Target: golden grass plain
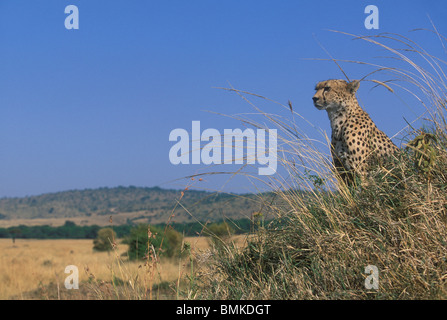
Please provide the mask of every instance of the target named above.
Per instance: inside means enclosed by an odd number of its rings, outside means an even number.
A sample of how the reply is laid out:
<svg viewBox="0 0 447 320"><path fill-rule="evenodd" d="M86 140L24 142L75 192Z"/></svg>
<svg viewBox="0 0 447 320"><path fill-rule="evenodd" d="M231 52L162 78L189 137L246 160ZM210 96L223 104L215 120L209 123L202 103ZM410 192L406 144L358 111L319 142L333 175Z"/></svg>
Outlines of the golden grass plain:
<svg viewBox="0 0 447 320"><path fill-rule="evenodd" d="M57 288L57 294L53 292L52 297L60 297L60 293L67 293L64 291L76 291L66 289L64 283L65 279L69 274L64 273L67 265L77 265L79 272L79 280L80 286L88 282L89 278L93 275L98 282L110 282L113 277L121 279L144 277L144 261L127 261L125 254L128 245L118 243L116 250L111 252L97 252L93 250L93 240L38 240L16 239L14 244L11 239L0 239L0 299L4 300L11 299L44 299L49 297L44 292L50 283L53 288ZM188 273L186 262L190 258L186 257L182 259L162 259L157 265L156 275L151 284L166 282L176 283ZM209 247L209 240L205 237L185 237L184 241L191 245L192 254L199 253ZM30 295L31 292L39 292L39 288L43 292L39 295ZM242 238L236 238L240 242Z"/></svg>

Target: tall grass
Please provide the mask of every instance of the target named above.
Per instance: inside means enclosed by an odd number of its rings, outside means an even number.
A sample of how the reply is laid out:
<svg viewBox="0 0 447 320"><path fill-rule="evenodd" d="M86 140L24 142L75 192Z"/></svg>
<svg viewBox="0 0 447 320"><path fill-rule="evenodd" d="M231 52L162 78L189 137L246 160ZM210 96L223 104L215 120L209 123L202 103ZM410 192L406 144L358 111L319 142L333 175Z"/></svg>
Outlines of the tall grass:
<svg viewBox="0 0 447 320"><path fill-rule="evenodd" d="M351 63L372 68L362 81L371 81L386 86L390 91L403 90L410 93L425 107L426 117L423 123L424 129L415 129L409 124L403 135L406 139L403 147L389 164L372 167L365 187L347 187L337 178L329 156L329 139L323 135L323 142L327 147L327 152L322 152L320 147L294 124L293 118L298 116L291 104L281 106L292 111L292 117L286 118L264 113L249 100L253 95L232 88L228 89L238 94L260 112L269 122L268 128L277 128L281 146L278 158L286 175L277 175L268 182L273 188L277 201L269 203L265 210L275 214L276 218L249 238L247 246L243 248L227 245L216 246L213 252L204 259L208 269L199 276L201 286L196 297L216 299L447 299L447 124L445 119L447 94L446 75L442 69L445 63L427 52L410 38L394 34L383 34L370 37L352 37L388 51L393 65L382 65L369 62L338 60L337 63ZM370 274L364 271L371 264L379 270L378 289L367 289L365 282ZM264 126L249 119L238 119L259 128ZM435 31L435 35L443 43L445 39ZM369 80L373 75L384 79Z"/></svg>

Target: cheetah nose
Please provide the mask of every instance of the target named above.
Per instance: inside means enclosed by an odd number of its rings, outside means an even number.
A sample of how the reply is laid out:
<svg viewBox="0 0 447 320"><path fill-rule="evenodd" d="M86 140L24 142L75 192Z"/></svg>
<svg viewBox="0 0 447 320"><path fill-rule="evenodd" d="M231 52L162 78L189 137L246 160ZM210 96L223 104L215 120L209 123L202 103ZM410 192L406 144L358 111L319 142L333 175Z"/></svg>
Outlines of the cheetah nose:
<svg viewBox="0 0 447 320"><path fill-rule="evenodd" d="M312 99L315 104L319 99L318 97L313 97Z"/></svg>

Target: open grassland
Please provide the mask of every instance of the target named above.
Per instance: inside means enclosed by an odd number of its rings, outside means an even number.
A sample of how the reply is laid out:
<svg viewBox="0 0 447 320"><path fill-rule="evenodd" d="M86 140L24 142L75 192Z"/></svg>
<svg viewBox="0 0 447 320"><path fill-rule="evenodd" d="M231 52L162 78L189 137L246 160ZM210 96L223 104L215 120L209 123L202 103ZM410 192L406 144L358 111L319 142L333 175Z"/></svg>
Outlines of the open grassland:
<svg viewBox="0 0 447 320"><path fill-rule="evenodd" d="M209 239L205 237L191 237L183 239L185 243L189 243L191 247L190 254L182 258L162 259L156 263L148 264L144 261L128 261L126 256L127 246L118 242L116 250L109 253L93 251L93 240L25 240L19 239L14 243L9 239L0 239L0 299L96 299L119 298L136 298L136 291L140 292L138 298L163 298L158 295L160 290L154 291L153 295L149 296L148 287L163 288L163 297L176 298L176 291L179 285L184 282L186 276L191 274L190 258L207 250L210 244ZM64 283L65 279L69 274L64 272L67 265L74 265L78 267L79 273L79 290L66 290ZM243 236L239 236L234 239L242 244Z"/></svg>
<svg viewBox="0 0 447 320"><path fill-rule="evenodd" d="M104 227L105 226L110 226L109 216L101 215L92 215L88 216L71 217L37 218L12 219L0 220L0 227L5 228L21 225L30 226L34 226L47 225L56 227L59 226L63 226L66 222L68 220L80 226L85 226L96 225ZM129 220L133 221L134 223L145 222L151 217L146 211L137 211L135 212L119 212L113 214L114 223L118 225L125 224Z"/></svg>

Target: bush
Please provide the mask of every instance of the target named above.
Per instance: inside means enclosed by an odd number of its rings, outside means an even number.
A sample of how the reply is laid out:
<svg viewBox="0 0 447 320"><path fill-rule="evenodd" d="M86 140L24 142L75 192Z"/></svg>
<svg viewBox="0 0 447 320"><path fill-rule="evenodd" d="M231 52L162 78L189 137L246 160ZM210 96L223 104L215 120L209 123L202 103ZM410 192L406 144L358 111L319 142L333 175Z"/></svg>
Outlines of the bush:
<svg viewBox="0 0 447 320"><path fill-rule="evenodd" d="M168 228L163 229L145 224L141 224L131 230L130 234L124 241L124 243L129 245L128 256L130 260L142 259L146 259L150 257L158 256L173 257L179 254L182 241L182 235L176 231Z"/></svg>
<svg viewBox="0 0 447 320"><path fill-rule="evenodd" d="M103 228L98 231L97 239L94 239L93 244L94 244L93 249L97 251L109 251L113 249L113 244L116 238L116 234L113 230L112 228Z"/></svg>
<svg viewBox="0 0 447 320"><path fill-rule="evenodd" d="M209 241L212 247L223 245L222 244L226 243L235 232L233 228L226 222L222 222L220 223L213 223L206 227L203 232L204 235L209 237Z"/></svg>

